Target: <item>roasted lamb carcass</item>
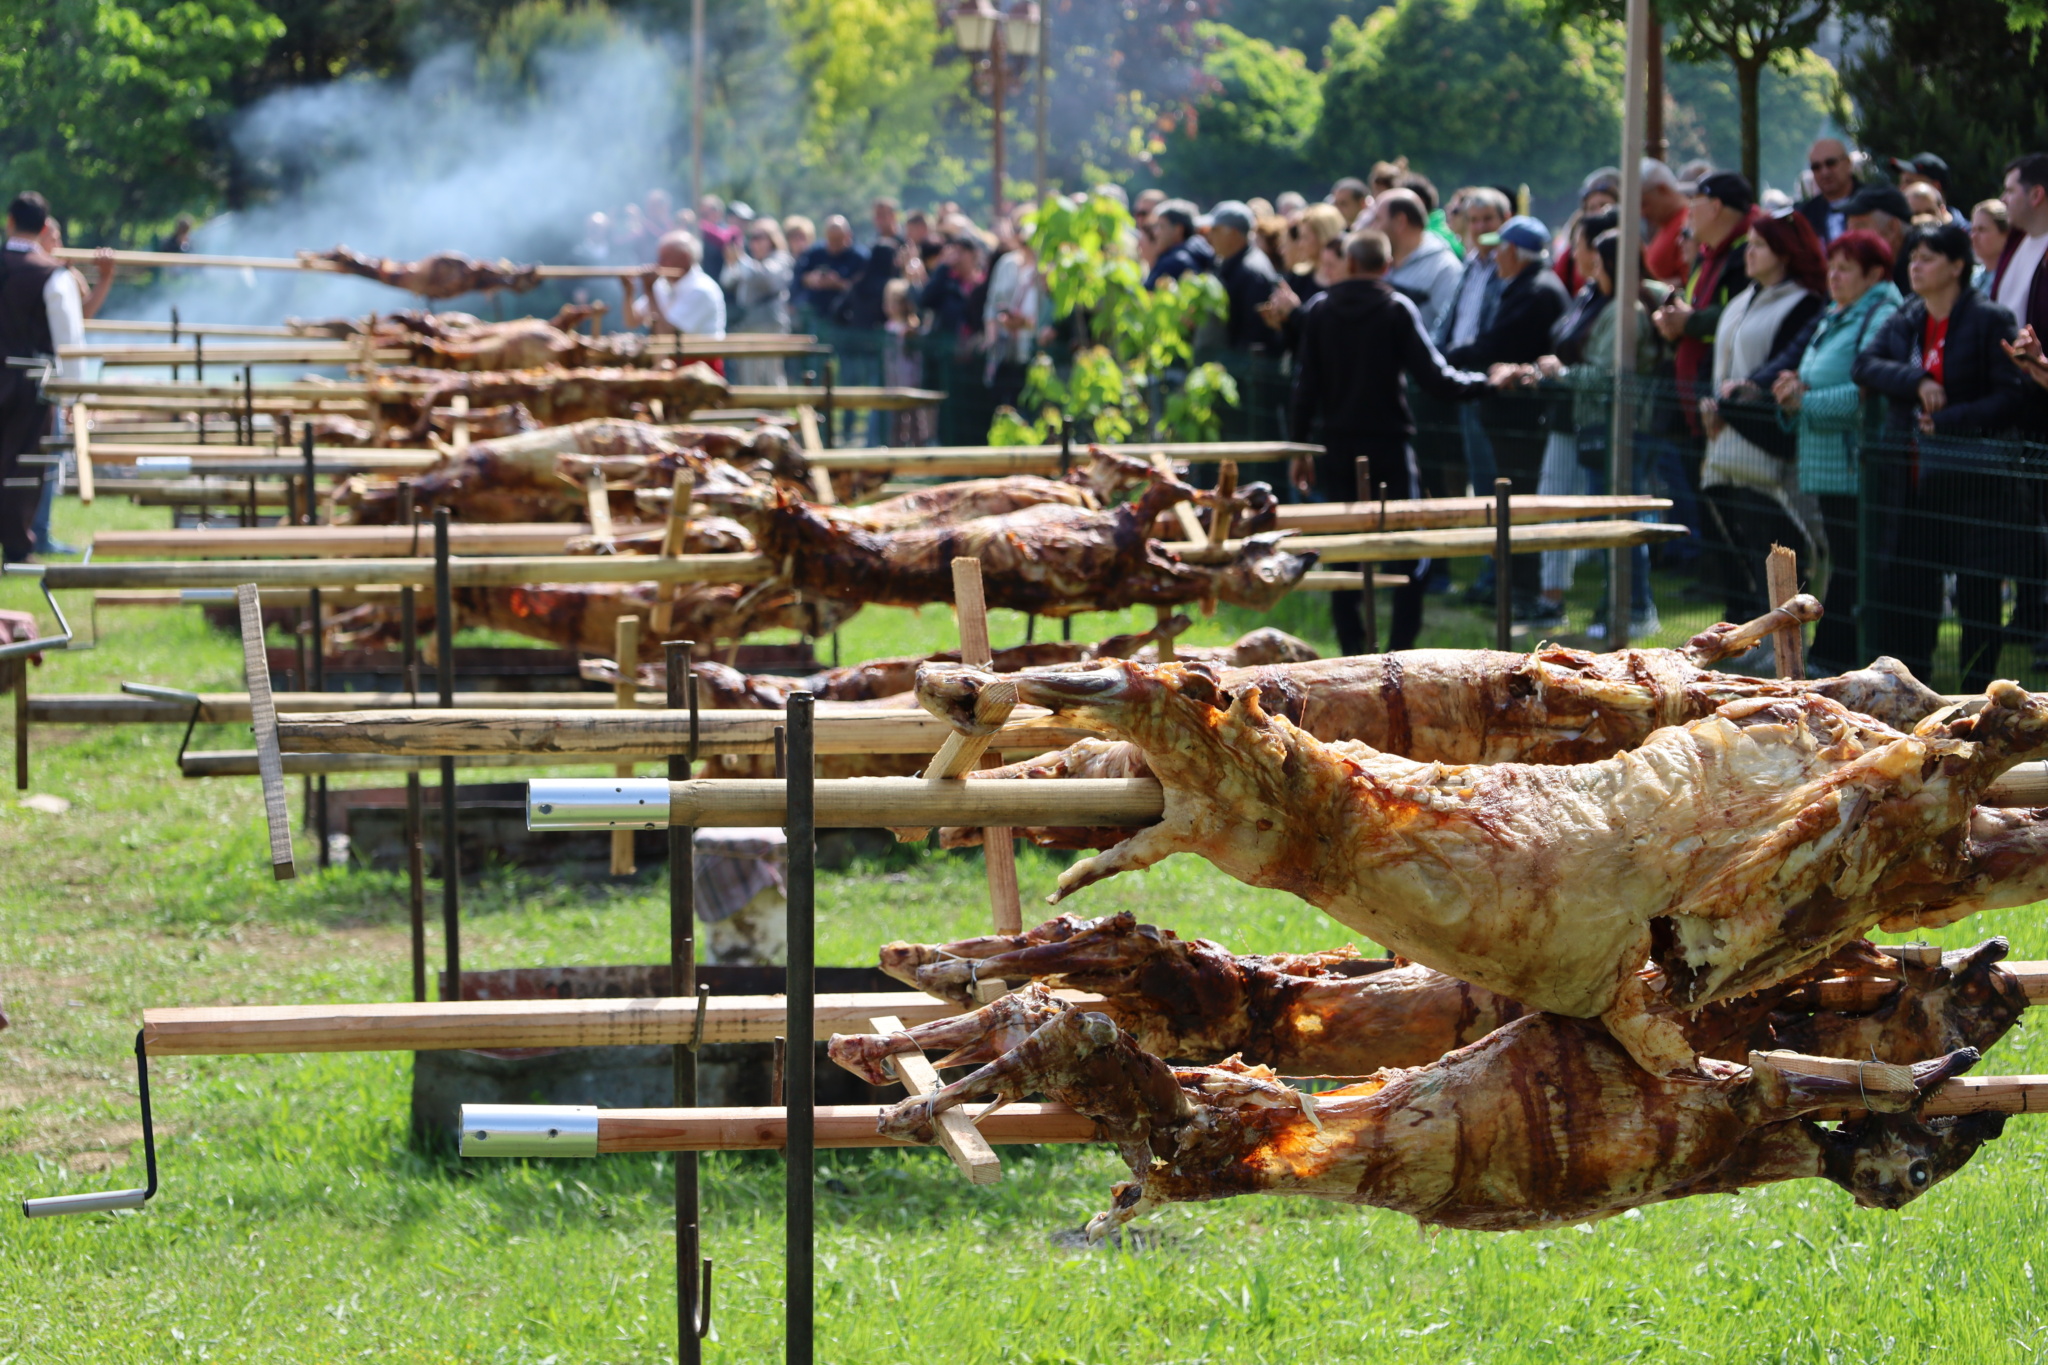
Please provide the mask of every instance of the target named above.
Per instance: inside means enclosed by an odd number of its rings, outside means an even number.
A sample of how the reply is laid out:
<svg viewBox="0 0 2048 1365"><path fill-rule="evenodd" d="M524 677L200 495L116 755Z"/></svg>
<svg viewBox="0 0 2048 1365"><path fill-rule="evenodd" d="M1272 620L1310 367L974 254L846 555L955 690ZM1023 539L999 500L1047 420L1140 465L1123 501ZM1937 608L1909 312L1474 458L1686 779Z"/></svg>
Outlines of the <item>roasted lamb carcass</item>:
<svg viewBox="0 0 2048 1365"><path fill-rule="evenodd" d="M1363 1076L1387 1067L1421 1066L1529 1012L1520 1003L1413 963L1362 957L1350 948L1308 954L1238 955L1204 939L1186 940L1125 913L1090 922L1066 914L1026 932L934 945L891 943L880 951L882 969L915 988L973 1009L978 986L1034 984L1100 995L1099 1009L1152 1054L1176 1062L1209 1064L1234 1056L1290 1076ZM1927 963L1857 940L1811 971L1758 993L1692 1013L1671 1015L1703 1055L1739 1061L1752 1049L1785 1051L1905 1062L1970 1046L1986 1048L2028 1009L2027 991L2017 977L2000 967L2009 945L1996 938ZM951 1050L973 1036L973 1026L949 1018L921 1025L889 1038L852 1036L834 1056L863 1075L875 1071L879 1057L917 1048Z"/></svg>
<svg viewBox="0 0 2048 1365"><path fill-rule="evenodd" d="M675 368L593 368L463 372L415 367L391 367L378 371L371 382L370 399L380 424L412 442L424 439L441 411L457 396L466 396L472 408L519 403L543 426L556 426L597 418L646 419L659 403L662 421L683 420L696 410L724 407L730 389L723 378L701 361ZM408 391L393 391L399 385L409 386Z"/></svg>
<svg viewBox="0 0 2048 1365"><path fill-rule="evenodd" d="M1994 685L1981 712L1903 736L1818 695L1729 702L1707 718L1658 730L1636 748L1594 764L1449 766L1394 757L1355 741L1326 744L1262 709L1258 688L1229 693L1212 667L1118 663L1007 675L1021 703L1049 706L1077 724L1134 742L1164 789L1164 819L1062 874L1056 900L1107 877L1192 850L1246 883L1291 891L1398 953L1541 1010L1601 1019L1649 1070L1687 1070L1695 1055L1682 1031L1654 1014L1659 1004L1687 1010L1754 992L1810 968L1882 920L1979 896L1982 869L1971 864L1973 813L1986 788L2013 764L2048 753L2048 702L2008 682ZM936 664L920 672L920 702L971 730L976 695L996 674Z"/></svg>
<svg viewBox="0 0 2048 1365"><path fill-rule="evenodd" d="M951 560L964 555L982 560L988 605L1053 615L1145 605L1168 606L1220 600L1265 611L1295 586L1316 561L1313 554L1291 554L1279 544L1279 532L1251 536L1228 562L1214 566L1185 563L1148 536L1148 529L1159 512L1197 493L1174 480L1157 478L1138 500L1100 511L1044 503L1008 515L899 532L870 533L786 493L745 518L767 555L794 563L797 585L808 592L878 604L910 605L953 600Z"/></svg>
<svg viewBox="0 0 2048 1365"><path fill-rule="evenodd" d="M474 292L506 289L524 293L541 283L537 266L518 266L508 261L482 262L456 252L442 252L411 262L368 257L341 245L327 252L300 252L301 259L322 263L323 267L372 279L426 298L443 299Z"/></svg>
<svg viewBox="0 0 2048 1365"><path fill-rule="evenodd" d="M688 463L705 497L752 487L748 470L775 466L790 441L785 429L771 425L752 430L724 426L670 427L613 419L597 419L474 443L411 480L415 505L423 510L446 505L464 522L577 522L589 519L587 479L591 471L606 475L611 512L620 523L640 517L636 482L653 478L667 485L679 463ZM357 477L340 486L334 502L356 524L395 524L403 515L396 483Z"/></svg>
<svg viewBox="0 0 2048 1365"><path fill-rule="evenodd" d="M1219 1066L1175 1069L1145 1051L1104 1013L1068 1007L1036 986L968 1017L986 1026L941 1065L985 1064L965 1078L884 1112L879 1130L897 1140L930 1142L936 1115L965 1103L1043 1095L1092 1117L1132 1170L1089 1229L1098 1234L1157 1205L1258 1193L1303 1195L1401 1210L1426 1224L1502 1232L1602 1218L1651 1203L1798 1178L1829 1178L1867 1207L1899 1208L1957 1170L2004 1126L2002 1114L1920 1120L1912 1111L1937 1085L1974 1065L1980 1050L1970 1047L1912 1066L1914 1092L1869 1092L1857 1079L1809 1073L1795 1058L1753 1068L1712 1059L1685 1076L1647 1073L1593 1021L1528 1015L1420 1068L1385 1070L1360 1084L1310 1095L1234 1058ZM1805 1116L1851 1108L1872 1111L1831 1131Z"/></svg>

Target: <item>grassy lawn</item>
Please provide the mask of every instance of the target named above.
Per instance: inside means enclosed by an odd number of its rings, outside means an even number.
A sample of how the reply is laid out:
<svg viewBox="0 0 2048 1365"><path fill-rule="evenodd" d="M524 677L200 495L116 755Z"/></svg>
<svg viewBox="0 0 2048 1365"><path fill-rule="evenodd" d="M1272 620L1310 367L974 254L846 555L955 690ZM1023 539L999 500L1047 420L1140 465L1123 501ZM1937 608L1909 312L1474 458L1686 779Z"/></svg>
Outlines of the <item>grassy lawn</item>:
<svg viewBox="0 0 2048 1365"><path fill-rule="evenodd" d="M1075 1235L1121 1171L1107 1150L1006 1148L1003 1183L971 1190L935 1152L820 1153L819 1356L835 1362L1606 1361L2020 1361L2048 1357L2047 1118L2018 1118L1959 1175L1898 1215L1858 1210L1838 1187L1813 1181L1675 1204L1598 1225L1511 1236L1426 1232L1389 1213L1267 1198L1167 1209L1124 1248L1084 1248ZM427 1159L407 1147L409 1056L371 1055L163 1060L153 1067L164 1191L143 1212L30 1222L0 1208L0 1365L79 1361L651 1361L674 1358L669 1163L649 1156L532 1164ZM0 793L0 1003L0 1194L13 1198L139 1182L140 1156L129 1047L145 1005L401 999L409 992L401 877L341 871L270 882L255 783L177 779L171 726L36 733L33 790L72 803L57 816ZM479 968L663 960L667 948L665 886L572 884L501 872L465 892L465 962ZM718 1264L716 1361L770 1361L780 1354L782 1164L769 1154L706 1158L706 1247ZM868 963L881 941L961 936L987 922L975 856L923 855L822 878L820 961ZM1343 942L1346 932L1298 901L1242 887L1189 858L1084 892L1076 911L1134 910L1151 921L1247 950L1307 949ZM239 650L189 610L102 611L96 650L52 658L33 678L38 690L109 691L122 679L235 688ZM847 661L949 641L950 613L866 612L841 633ZM1983 915L1938 937L1951 945L2007 933L2019 958L2048 958L2048 932L2034 907ZM161 525L163 513L108 504L60 513L59 535L77 541L95 526ZM2048 1072L2041 1029L2020 1028L1985 1060L1985 1074ZM1429 643L1482 643L1491 617L1432 602ZM1278 622L1329 647L1319 601L1301 599ZM1056 864L1028 853L1020 866L1027 894L1049 887ZM1664 609L1666 642L1710 620L1705 608L1683 614ZM1077 639L1144 625L1135 617L1077 623ZM1217 617L1191 639L1226 640L1249 623ZM194 737L203 748L247 743L224 725ZM998 612L997 644L1023 638L1023 620ZM0 606L35 605L17 580L0 587Z"/></svg>

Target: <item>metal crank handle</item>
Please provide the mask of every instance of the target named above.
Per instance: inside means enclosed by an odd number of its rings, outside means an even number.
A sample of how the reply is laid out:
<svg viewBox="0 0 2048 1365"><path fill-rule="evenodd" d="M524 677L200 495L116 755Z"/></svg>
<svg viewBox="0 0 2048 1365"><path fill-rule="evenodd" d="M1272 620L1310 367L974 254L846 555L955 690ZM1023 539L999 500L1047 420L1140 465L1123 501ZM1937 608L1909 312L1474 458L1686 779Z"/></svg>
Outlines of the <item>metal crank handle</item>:
<svg viewBox="0 0 2048 1365"><path fill-rule="evenodd" d="M138 1209L159 1191L146 1057L142 1032L137 1032L135 1048L147 1182L145 1186L131 1189L33 1198L22 1200L23 1215L30 1218L81 1214L126 1209Z"/></svg>

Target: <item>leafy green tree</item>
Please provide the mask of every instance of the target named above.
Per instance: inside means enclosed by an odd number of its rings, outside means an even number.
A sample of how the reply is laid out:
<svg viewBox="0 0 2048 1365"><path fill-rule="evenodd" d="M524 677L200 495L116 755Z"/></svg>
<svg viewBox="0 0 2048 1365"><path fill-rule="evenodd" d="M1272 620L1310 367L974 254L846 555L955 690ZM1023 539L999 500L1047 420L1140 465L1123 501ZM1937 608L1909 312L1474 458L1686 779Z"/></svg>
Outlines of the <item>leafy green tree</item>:
<svg viewBox="0 0 2048 1365"><path fill-rule="evenodd" d="M2048 147L2048 54L2012 30L2009 7L1998 0L1888 0L1879 19L1880 39L1845 62L1841 81L1856 105L1852 128L1858 142L1880 154L1903 155L1934 149L1950 163L1957 205L1967 212L1971 203L1999 191L2003 166L2019 153Z"/></svg>
<svg viewBox="0 0 2048 1365"><path fill-rule="evenodd" d="M1217 405L1237 403L1236 384L1219 364L1188 367L1193 355L1192 337L1202 324L1227 318L1229 301L1215 276L1195 273L1147 290L1141 265L1123 248L1133 227L1129 212L1109 198L1092 196L1080 204L1050 198L1026 224L1027 236L1039 259L1055 314L1076 318L1083 334L1066 376L1042 353L1033 361L1020 402L1035 418L1008 408L999 409L989 435L991 444L1038 443L1056 429L1061 412L1089 439L1118 442L1136 434L1186 440L1214 439L1219 426Z"/></svg>
<svg viewBox="0 0 2048 1365"><path fill-rule="evenodd" d="M1325 74L1322 112L1310 150L1325 172L1358 174L1375 158L1401 153L1446 190L1463 183L1528 183L1540 193L1568 194L1589 167L1612 162L1618 146L1622 51L1610 29L1551 25L1539 0L1400 0L1359 25L1341 18L1331 32L1331 60Z"/></svg>
<svg viewBox="0 0 2048 1365"><path fill-rule="evenodd" d="M1811 140L1831 124L1847 124L1836 73L1826 59L1811 51L1795 54L1787 70L1767 69L1761 75L1759 94L1759 186L1772 185L1791 192L1804 168ZM1697 65L1673 62L1665 70L1671 107L1668 113L1669 155L1673 165L1699 157L1727 166L1739 156L1740 97L1733 71L1724 64Z"/></svg>
<svg viewBox="0 0 2048 1365"><path fill-rule="evenodd" d="M1734 71L1740 117L1740 169L1753 185L1760 183L1760 106L1762 74L1767 68L1785 72L1796 70L1800 55L1814 41L1833 8L1833 0L1664 0L1665 11L1673 20L1671 52L1682 60L1700 63L1722 58Z"/></svg>
<svg viewBox="0 0 2048 1365"><path fill-rule="evenodd" d="M1206 203L1250 193L1249 186L1267 194L1306 183L1308 167L1301 152L1321 113L1321 83L1301 52L1249 37L1223 24L1207 23L1196 26L1196 36L1206 47L1201 71L1207 90L1194 102L1194 111L1182 130L1170 135L1159 161L1161 178L1176 191Z"/></svg>
<svg viewBox="0 0 2048 1365"><path fill-rule="evenodd" d="M1310 67L1320 69L1332 26L1341 17L1360 23L1384 4L1386 0L1282 0L1222 0L1216 16L1224 23L1251 38L1261 39L1281 48L1291 48L1303 53Z"/></svg>
<svg viewBox="0 0 2048 1365"><path fill-rule="evenodd" d="M252 0L146 0L126 5L107 0L44 0L40 3L0 5L0 88L8 92L8 116L0 126L0 182L14 190L37 187L49 197L75 243L142 240L180 211L205 211L223 192L220 127L236 77L253 70L284 26Z"/></svg>

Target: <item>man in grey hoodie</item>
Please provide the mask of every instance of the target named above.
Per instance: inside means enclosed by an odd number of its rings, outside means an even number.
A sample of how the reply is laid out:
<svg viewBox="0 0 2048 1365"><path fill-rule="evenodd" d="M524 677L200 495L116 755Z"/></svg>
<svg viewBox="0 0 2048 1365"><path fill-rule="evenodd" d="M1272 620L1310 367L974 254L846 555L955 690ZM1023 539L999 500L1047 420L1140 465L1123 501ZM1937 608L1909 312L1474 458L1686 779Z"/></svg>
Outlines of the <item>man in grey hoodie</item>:
<svg viewBox="0 0 2048 1365"><path fill-rule="evenodd" d="M1386 234L1392 247L1394 264L1385 277L1387 283L1416 303L1427 333L1434 336L1455 301L1462 276L1461 262L1442 240L1427 230L1428 214L1419 197L1411 190L1396 188L1382 193L1375 202L1372 226Z"/></svg>

